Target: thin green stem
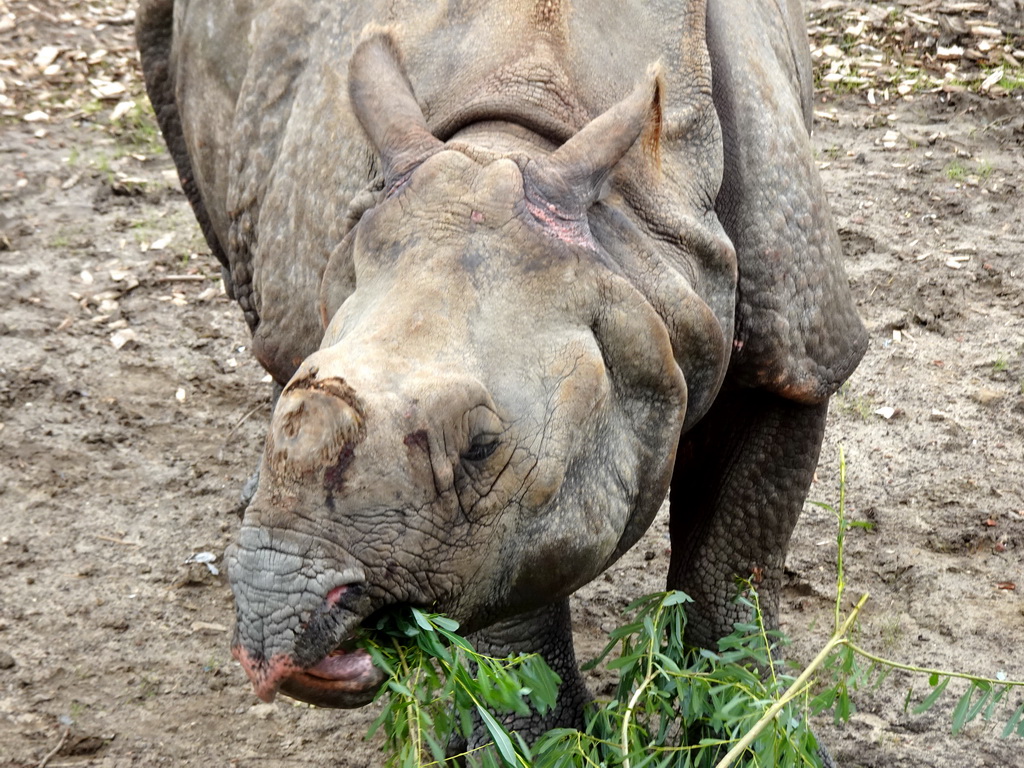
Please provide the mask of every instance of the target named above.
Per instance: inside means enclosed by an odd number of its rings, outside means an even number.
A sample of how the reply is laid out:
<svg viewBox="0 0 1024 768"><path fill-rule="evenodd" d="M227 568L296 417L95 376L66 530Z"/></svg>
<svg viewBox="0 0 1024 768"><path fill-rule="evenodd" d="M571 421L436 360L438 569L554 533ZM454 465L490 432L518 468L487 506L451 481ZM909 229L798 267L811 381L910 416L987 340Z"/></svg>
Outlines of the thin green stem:
<svg viewBox="0 0 1024 768"><path fill-rule="evenodd" d="M752 592L755 611L754 611L762 642L763 642L774 689L777 684L777 678L773 656L764 621L764 616L761 610L759 598L759 594L755 588Z"/></svg>
<svg viewBox="0 0 1024 768"><path fill-rule="evenodd" d="M889 667L915 673L962 679L974 682L981 682L988 683L994 686L1024 687L1024 680L1001 680L968 674L904 664L880 657L864 649L847 639L843 639L838 645L845 645L857 654L873 662Z"/></svg>
<svg viewBox="0 0 1024 768"><path fill-rule="evenodd" d="M834 632L838 634L841 622L841 610L842 598L845 587L844 560L844 551L846 530L845 505L846 479L846 466L844 450L840 445L839 450L839 499L836 511L838 518L837 547L837 591L834 609Z"/></svg>
<svg viewBox="0 0 1024 768"><path fill-rule="evenodd" d="M631 768L631 762L629 756L629 744L628 735L629 725L634 711L644 690L652 683L656 676L654 669L654 645L657 641L657 632L655 636L647 638L648 650L646 656L646 675L644 680L631 697L624 715L621 730L623 768ZM663 606L659 606L656 610L652 622L654 626L661 626L659 621L663 611Z"/></svg>
<svg viewBox="0 0 1024 768"><path fill-rule="evenodd" d="M444 765L456 761L460 758L463 758L475 753L486 749L491 744L484 744L467 750L457 754L446 757L445 761L443 763L435 760L428 763L424 763L419 766L419 768L430 768L431 766Z"/></svg>
<svg viewBox="0 0 1024 768"><path fill-rule="evenodd" d="M631 768L631 763L629 757L629 741L628 737L629 725L635 708L641 696L647 687L652 683L656 676L655 672L649 668L647 676L631 697L624 714L621 729L623 764L623 768Z"/></svg>
<svg viewBox="0 0 1024 768"><path fill-rule="evenodd" d="M802 694L817 670L836 647L845 642L845 635L853 625L861 609L868 599L868 594L864 594L839 629L787 690L762 716L754 726L726 755L714 768L728 768L739 758L783 708L793 699Z"/></svg>

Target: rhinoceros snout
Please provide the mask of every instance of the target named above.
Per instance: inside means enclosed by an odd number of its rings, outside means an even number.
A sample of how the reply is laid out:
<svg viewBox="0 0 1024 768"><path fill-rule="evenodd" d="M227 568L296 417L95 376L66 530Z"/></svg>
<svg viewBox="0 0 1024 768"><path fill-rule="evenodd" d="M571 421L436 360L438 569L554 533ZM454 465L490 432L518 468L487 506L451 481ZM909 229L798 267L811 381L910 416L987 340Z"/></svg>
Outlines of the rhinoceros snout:
<svg viewBox="0 0 1024 768"><path fill-rule="evenodd" d="M238 615L234 652L260 697L267 701L279 692L322 706L357 706L371 699L383 678L365 653L354 649L351 642L367 618L395 604L444 607L463 594L462 579L479 568L475 560L456 557L457 543L467 541L469 521L480 519L491 507L473 502L490 494L517 492L524 483L507 470L515 443L486 387L474 377L429 365L401 367L391 359L350 347L324 350L307 360L279 398L269 431L259 485L227 562Z"/></svg>
<svg viewBox="0 0 1024 768"><path fill-rule="evenodd" d="M344 646L369 612L364 571L358 566L339 568L337 563L327 565L308 558L301 541L285 533L244 525L237 541L227 552L229 576L236 603L237 618L232 650L262 700L271 701L279 688L298 699L333 706L359 706L373 695L383 676L373 667L365 653Z"/></svg>

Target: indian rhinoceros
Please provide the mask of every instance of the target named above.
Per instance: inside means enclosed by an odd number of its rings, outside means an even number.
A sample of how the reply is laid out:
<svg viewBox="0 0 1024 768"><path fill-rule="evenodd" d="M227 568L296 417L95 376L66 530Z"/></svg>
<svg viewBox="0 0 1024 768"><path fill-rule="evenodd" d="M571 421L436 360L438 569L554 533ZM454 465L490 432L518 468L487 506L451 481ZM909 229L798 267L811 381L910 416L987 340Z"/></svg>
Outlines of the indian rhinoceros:
<svg viewBox="0 0 1024 768"><path fill-rule="evenodd" d="M563 679L559 709L527 725L533 730L578 723L586 693L573 652L567 599L637 542L670 492L672 554L666 583L693 596L687 639L710 646L744 615L734 603L737 577L756 575L768 620L775 623L785 552L816 466L829 398L859 363L867 342L841 266L840 247L808 141L811 113L810 61L799 0L365 0L143 0L136 23L147 87L188 198L252 331L252 352L283 389L270 422L258 487L226 559L238 614L233 650L263 700L278 692L324 706L356 707L371 700L383 677L348 641L363 621L390 606L409 604L445 612L492 649L542 652Z"/></svg>

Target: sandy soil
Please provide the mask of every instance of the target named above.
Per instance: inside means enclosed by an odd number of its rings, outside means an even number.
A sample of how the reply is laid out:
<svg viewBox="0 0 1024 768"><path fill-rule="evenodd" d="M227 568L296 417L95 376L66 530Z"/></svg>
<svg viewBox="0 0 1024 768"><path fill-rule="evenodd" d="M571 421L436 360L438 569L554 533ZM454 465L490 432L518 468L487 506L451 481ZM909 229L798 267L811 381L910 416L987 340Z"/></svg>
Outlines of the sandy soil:
<svg viewBox="0 0 1024 768"><path fill-rule="evenodd" d="M140 92L126 2L0 2L0 446L0 766L375 766L380 756L362 738L373 711L343 712L256 701L228 651L232 601L225 580L186 559L202 551L221 555L237 526L238 491L256 462L269 410L269 387L249 353L241 313L221 294L218 269L199 236L168 160L142 128L110 127L110 110ZM866 359L834 403L812 499L836 503L839 445L847 452L849 515L876 524L849 537L847 577L851 597L871 592L858 637L864 646L909 663L1024 679L1021 637L1024 626L1024 480L1024 106L1020 97L918 92L905 99L822 92L815 145L846 248L848 271L872 340ZM974 724L958 737L949 735L949 702L922 717L904 713L906 688L926 689L927 680L895 674L879 691L859 694L852 723L819 728L844 766L1020 766L1021 741L1000 741L998 724ZM835 523L829 512L808 505L790 551L784 618L796 658L809 659L828 634L834 593ZM581 648L595 650L628 601L663 584L668 545L663 518L629 556L581 594L575 606ZM46 45L60 46L55 74L42 56L33 80L16 68ZM931 2L928 8L985 20L985 4ZM993 20L1012 24L1016 0L992 3ZM124 94L88 82L87 75L125 84ZM25 122L40 103L50 120ZM815 7L844 8L857 3L816 2Z"/></svg>

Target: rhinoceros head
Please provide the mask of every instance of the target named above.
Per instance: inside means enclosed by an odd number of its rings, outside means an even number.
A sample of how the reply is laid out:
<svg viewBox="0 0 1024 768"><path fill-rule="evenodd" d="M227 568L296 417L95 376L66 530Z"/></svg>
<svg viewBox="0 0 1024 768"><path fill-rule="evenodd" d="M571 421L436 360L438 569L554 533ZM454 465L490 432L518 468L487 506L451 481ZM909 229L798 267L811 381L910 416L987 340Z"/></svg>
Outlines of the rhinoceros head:
<svg viewBox="0 0 1024 768"><path fill-rule="evenodd" d="M356 707L372 697L382 678L364 653L346 649L346 641L369 616L393 604L412 604L446 612L471 630L566 596L598 574L640 536L665 496L686 404L686 387L662 319L592 237L586 215L610 172L645 130L657 129L657 75L554 151L488 150L432 137L390 43L379 36L359 46L350 68L350 100L380 158L385 190L350 232L325 277L322 302L329 321L321 349L304 361L279 398L267 440L259 486L227 560L238 612L234 650L263 699L278 691L321 705ZM341 302L333 292L346 273L356 288Z"/></svg>

